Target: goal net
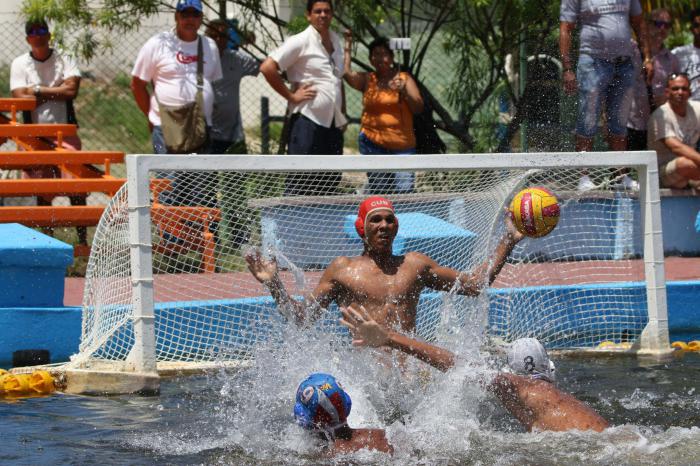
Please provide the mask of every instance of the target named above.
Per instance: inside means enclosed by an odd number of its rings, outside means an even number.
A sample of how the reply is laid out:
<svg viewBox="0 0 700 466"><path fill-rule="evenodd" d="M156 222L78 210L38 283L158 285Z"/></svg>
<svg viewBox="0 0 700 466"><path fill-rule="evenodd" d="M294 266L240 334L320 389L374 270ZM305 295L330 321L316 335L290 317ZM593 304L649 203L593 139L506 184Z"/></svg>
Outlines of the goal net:
<svg viewBox="0 0 700 466"><path fill-rule="evenodd" d="M85 367L106 362L130 370L154 370L169 363L194 364L248 360L256 344L277 337L272 330L283 318L268 290L247 271L244 255L252 247L259 247L264 255L276 256L282 280L293 297L310 292L334 257L360 255L364 247L353 226L359 203L371 193L384 194L394 202L400 226L394 245L395 255L419 250L442 264L465 272L490 259L504 231L505 208L516 191L529 186L545 186L558 196L561 210L559 224L547 237L520 241L494 283L478 298L424 290L417 311L417 335L440 344L454 328L464 327L507 342L527 335L539 338L549 349L595 348L602 344L631 345L643 351L665 351L668 346L656 159L651 152L638 153L558 154L497 154L429 156L139 156L127 156L128 184L112 199L96 231L86 279L80 352L73 363ZM322 330L348 336L338 324L339 311L332 305L317 324ZM628 191L620 184L621 167L629 167L630 175L640 181L640 191ZM576 186L584 169L598 187L581 193Z"/></svg>

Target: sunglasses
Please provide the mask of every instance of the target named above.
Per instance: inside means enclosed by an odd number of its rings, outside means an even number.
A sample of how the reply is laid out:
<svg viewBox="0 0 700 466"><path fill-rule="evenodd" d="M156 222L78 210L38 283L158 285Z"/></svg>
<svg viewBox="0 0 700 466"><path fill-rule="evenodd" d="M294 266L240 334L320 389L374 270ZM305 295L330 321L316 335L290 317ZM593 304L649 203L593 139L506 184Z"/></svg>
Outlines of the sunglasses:
<svg viewBox="0 0 700 466"><path fill-rule="evenodd" d="M660 29L667 28L665 29L670 29L672 26L672 22L668 22L659 20L654 20L653 23L654 24L656 28Z"/></svg>
<svg viewBox="0 0 700 466"><path fill-rule="evenodd" d="M44 27L37 27L30 29L28 33L26 34L29 36L41 36L48 35L49 33L48 29Z"/></svg>

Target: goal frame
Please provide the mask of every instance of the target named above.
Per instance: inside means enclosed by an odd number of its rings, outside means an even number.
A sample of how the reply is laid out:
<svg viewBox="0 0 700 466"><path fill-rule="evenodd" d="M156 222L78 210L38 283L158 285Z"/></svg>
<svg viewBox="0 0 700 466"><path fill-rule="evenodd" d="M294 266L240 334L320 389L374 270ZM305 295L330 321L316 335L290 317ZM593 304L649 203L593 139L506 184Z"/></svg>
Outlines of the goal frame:
<svg viewBox="0 0 700 466"><path fill-rule="evenodd" d="M126 159L128 194L129 242L133 299L133 323L135 342L127 358L127 366L135 372L157 374L158 369L156 361L152 242L151 233L151 194L148 181L152 172L165 171L217 171L234 170L238 172L311 172L319 169L341 171L414 171L437 170L442 172L487 169L579 169L609 167L629 167L638 170L640 186L639 198L642 217L643 255L647 302L648 322L634 348L625 351L647 356L666 357L671 351L669 340L658 172L656 152L651 151L640 152L540 153L417 155L403 157L399 156L247 155L173 155L129 154Z"/></svg>

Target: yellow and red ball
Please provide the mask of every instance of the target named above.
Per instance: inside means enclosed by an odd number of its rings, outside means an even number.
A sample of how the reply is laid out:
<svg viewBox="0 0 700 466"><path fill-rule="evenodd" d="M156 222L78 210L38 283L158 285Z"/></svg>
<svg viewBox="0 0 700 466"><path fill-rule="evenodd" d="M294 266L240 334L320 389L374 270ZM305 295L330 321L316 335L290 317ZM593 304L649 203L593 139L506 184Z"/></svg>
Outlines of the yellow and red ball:
<svg viewBox="0 0 700 466"><path fill-rule="evenodd" d="M557 225L560 215L560 208L557 197L548 189L541 187L534 187L524 189L515 195L510 205L510 214L514 224L519 231L525 235L531 237L541 237L550 233Z"/></svg>

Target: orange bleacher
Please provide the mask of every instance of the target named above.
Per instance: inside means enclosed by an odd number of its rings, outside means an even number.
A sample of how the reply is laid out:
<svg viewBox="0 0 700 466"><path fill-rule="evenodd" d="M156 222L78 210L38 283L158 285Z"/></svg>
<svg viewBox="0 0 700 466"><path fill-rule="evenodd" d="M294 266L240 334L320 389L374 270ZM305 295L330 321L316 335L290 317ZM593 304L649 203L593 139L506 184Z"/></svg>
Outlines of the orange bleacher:
<svg viewBox="0 0 700 466"><path fill-rule="evenodd" d="M36 105L36 99L0 98L0 112L10 112L10 118L0 114L0 143L11 139L20 150L16 151L0 152L0 169L17 170L41 167L56 167L61 174L61 178L43 178L0 181L0 197L78 195L99 192L113 196L126 180L112 176L110 172L112 163L124 163L124 153L113 151L74 151L61 148L63 137L77 135L77 126L69 124L22 124L17 121L17 112L33 110ZM209 230L209 222L220 222L220 210L203 207L167 206L157 203L158 194L170 186L169 180L153 180L151 184L155 200L152 210L153 221L161 232L167 232L173 236L194 241L196 251L202 253L202 264L205 272L213 272L215 267L213 234ZM96 226L104 210L104 205L72 206L0 206L0 223L19 223L31 227ZM186 252L179 246L162 240L155 251L166 254L178 254ZM77 245L75 255L89 255L89 247ZM57 144L46 138L56 138ZM101 164L104 168L95 167Z"/></svg>

